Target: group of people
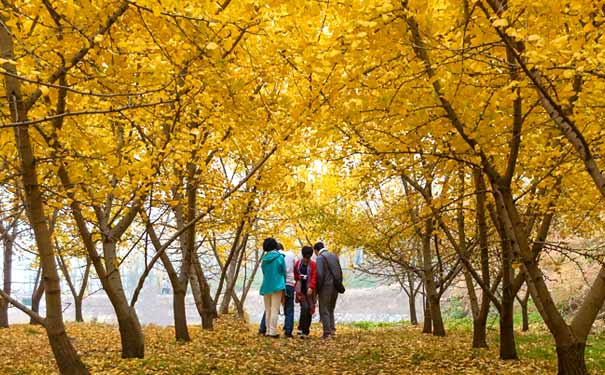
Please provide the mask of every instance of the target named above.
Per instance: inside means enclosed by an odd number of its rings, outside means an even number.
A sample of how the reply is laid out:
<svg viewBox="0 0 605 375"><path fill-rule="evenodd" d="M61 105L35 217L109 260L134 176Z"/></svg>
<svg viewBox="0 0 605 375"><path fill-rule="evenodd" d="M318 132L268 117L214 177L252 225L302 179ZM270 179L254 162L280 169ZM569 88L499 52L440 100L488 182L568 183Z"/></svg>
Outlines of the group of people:
<svg viewBox="0 0 605 375"><path fill-rule="evenodd" d="M265 311L260 324L259 334L274 338L280 337L277 329L280 306L283 306L285 318L284 333L286 337L293 337L294 321L294 301L300 304L300 315L298 325L298 334L300 338L307 338L310 333L310 328L317 301L319 302L319 314L323 330L322 340L335 336L336 332L334 312L338 294L345 292L342 285L343 275L338 256L327 250L322 242L318 242L313 246L303 246L301 250L301 256L298 260L292 251L285 251L282 245L273 238L266 238L263 243L263 256L261 262L263 277L260 293L264 298ZM315 260L311 258L315 255Z"/></svg>

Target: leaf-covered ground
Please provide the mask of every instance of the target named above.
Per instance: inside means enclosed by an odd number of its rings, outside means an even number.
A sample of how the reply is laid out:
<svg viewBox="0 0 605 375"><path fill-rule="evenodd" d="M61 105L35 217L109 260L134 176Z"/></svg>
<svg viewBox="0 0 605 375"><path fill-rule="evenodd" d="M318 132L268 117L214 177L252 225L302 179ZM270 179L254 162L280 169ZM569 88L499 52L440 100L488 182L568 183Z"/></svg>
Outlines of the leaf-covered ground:
<svg viewBox="0 0 605 375"><path fill-rule="evenodd" d="M466 326L451 327L447 337L439 338L421 334L419 329L405 325L386 325L358 324L339 327L338 338L325 341L320 340L318 331L313 332L314 337L308 340L292 339L272 339L256 336L255 328L224 317L217 322L215 332L206 332L197 327L191 327L192 343L175 343L171 328L145 326L147 350L145 359L124 360L120 358L119 335L116 327L100 324L68 324L68 332L93 374L244 374L248 373L271 374L300 374L313 372L322 374L556 374L556 363L552 343L545 335L519 333L518 340L521 361L498 361L497 356L497 337L490 332L490 349L475 350L469 349L470 333ZM43 328L21 325L0 331L0 374L57 374ZM589 347L588 362L594 373L605 369L598 366L605 363L605 350L593 350ZM593 346L605 349L605 340L596 340Z"/></svg>

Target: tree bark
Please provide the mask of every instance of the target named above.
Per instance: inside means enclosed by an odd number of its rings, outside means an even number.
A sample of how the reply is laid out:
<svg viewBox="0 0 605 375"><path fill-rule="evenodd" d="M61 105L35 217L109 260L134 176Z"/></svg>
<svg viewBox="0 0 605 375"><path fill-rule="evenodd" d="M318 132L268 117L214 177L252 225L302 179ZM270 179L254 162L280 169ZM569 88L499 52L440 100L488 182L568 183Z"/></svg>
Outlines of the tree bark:
<svg viewBox="0 0 605 375"><path fill-rule="evenodd" d="M478 317L473 319L473 337L472 348L488 348L487 342L486 331L487 325L487 321L488 313L480 313Z"/></svg>
<svg viewBox="0 0 605 375"><path fill-rule="evenodd" d="M427 297L429 301L430 315L432 323L432 333L436 336L445 336L445 328L443 323L440 305L440 297L436 287L432 265L431 242L433 227L433 220L426 220L425 227L425 231L422 239L423 243L422 247L423 251L423 267Z"/></svg>
<svg viewBox="0 0 605 375"><path fill-rule="evenodd" d="M528 311L527 300L526 300L521 304L522 316L522 331L526 333L529 329L529 324Z"/></svg>
<svg viewBox="0 0 605 375"><path fill-rule="evenodd" d="M231 300L241 265L242 258L245 252L245 247L247 242L248 234L244 235L244 236L240 244L239 242L239 238L241 235L241 228L239 231L240 235L238 235L237 240L238 244L235 248L235 253L232 260L229 265L229 270L226 276L226 282L227 284L221 305L219 310L220 314L228 314ZM242 230L244 224L242 222Z"/></svg>
<svg viewBox="0 0 605 375"><path fill-rule="evenodd" d="M75 310L75 317L77 322L84 322L83 313L83 309L82 307L83 303L84 295L87 289L90 272L92 265L90 258L87 258L87 263L86 267L81 284L79 292L76 294L74 294Z"/></svg>
<svg viewBox="0 0 605 375"><path fill-rule="evenodd" d="M186 305L185 301L186 297L186 292L180 285L175 289L173 286L173 307L175 330L175 337L177 341L183 341L187 342L191 340L189 334L187 325L186 314Z"/></svg>
<svg viewBox="0 0 605 375"><path fill-rule="evenodd" d="M522 313L522 331L525 332L529 330L528 304L530 292L528 287L523 298L519 298L517 293L517 299L520 305Z"/></svg>
<svg viewBox="0 0 605 375"><path fill-rule="evenodd" d="M472 347L475 348L487 347L486 336L487 316L489 305L489 300L486 295L486 291L482 293L481 302L478 298L472 276L467 266L463 268L464 276L467 287L473 322L473 340ZM489 268L485 269L486 256L487 252L487 238L485 226L484 204L485 196L484 187L481 186L481 178L480 171L474 170L473 174L477 197L476 222L477 230L480 240L480 251L482 270L482 278L487 287L489 287ZM457 217L460 247L460 251L465 254L468 252L466 242L464 210L465 180L464 168L459 168L459 177L461 188L457 210Z"/></svg>
<svg viewBox="0 0 605 375"><path fill-rule="evenodd" d="M11 292L12 270L13 243L14 239L10 233L7 232L2 234L3 252L3 289L9 296ZM9 302L0 297L0 328L9 328L8 311Z"/></svg>
<svg viewBox="0 0 605 375"><path fill-rule="evenodd" d="M55 240L56 249L57 253L57 261L67 283L74 300L75 316L76 322L83 322L82 306L84 294L86 289L91 266L91 262L89 257L87 257L87 262L84 273L82 279L81 286L78 293L76 289L74 281L70 275L68 267L61 252L60 247Z"/></svg>
<svg viewBox="0 0 605 375"><path fill-rule="evenodd" d="M143 332L135 310L126 304L125 306L121 306L115 310L117 316L121 341L122 353L122 358L144 358L144 349L145 349Z"/></svg>
<svg viewBox="0 0 605 375"><path fill-rule="evenodd" d="M413 325L418 325L418 321L416 307L415 299L413 298L409 298L410 321L410 323Z"/></svg>
<svg viewBox="0 0 605 375"><path fill-rule="evenodd" d="M518 359L515 342L514 332L513 313L514 297L509 296L510 293L503 289L502 310L500 317L500 359L507 360Z"/></svg>
<svg viewBox="0 0 605 375"><path fill-rule="evenodd" d="M76 322L84 322L83 313L83 306L82 308L83 302L83 298L79 297L80 296L76 296L74 297L75 311L75 318Z"/></svg>
<svg viewBox="0 0 605 375"><path fill-rule="evenodd" d="M497 216L494 225L499 227L498 232L501 237L501 262L502 284L502 296L500 314L500 358L504 360L511 359L518 359L514 337L514 324L513 320L514 314L514 302L515 294L513 283L514 276L512 267L514 238L515 238L507 228L505 216L506 212L503 204L497 204ZM494 192L494 198L498 201L502 196L500 192Z"/></svg>
<svg viewBox="0 0 605 375"><path fill-rule="evenodd" d="M258 270L260 264L260 260L258 250L255 250L255 263L251 274L248 278L244 277L244 285L241 296L238 303L236 304L238 311L238 313L243 319L244 315L244 305L251 286L254 280L256 274ZM245 270L248 268L244 268Z"/></svg>
<svg viewBox="0 0 605 375"><path fill-rule="evenodd" d="M222 268L221 277L215 296L215 300L218 300L223 287L223 283L226 281L227 285L219 310L220 314L228 314L231 297L231 293L235 284L236 272L238 265L239 255L240 251L243 251L240 245L240 240L245 224L245 220L242 219L238 226L233 243L230 250L228 258ZM215 252L218 259L219 254Z"/></svg>
<svg viewBox="0 0 605 375"><path fill-rule="evenodd" d="M146 214L142 214L143 217L146 224L146 228L156 252L161 251L160 259L168 275L173 292L173 314L175 329L175 339L178 341L190 341L187 325L186 314L186 289L182 289L182 284L180 283L178 274L173 266L169 257L166 252L162 250L162 246L156 233Z"/></svg>
<svg viewBox="0 0 605 375"><path fill-rule="evenodd" d="M585 343L576 343L569 346L561 346L557 345L558 371L558 375L587 375L588 372L585 361Z"/></svg>
<svg viewBox="0 0 605 375"><path fill-rule="evenodd" d="M104 235L103 243L103 247L107 276L104 288L114 308L118 322L121 339L122 349L122 358L144 358L145 349L143 332L135 309L129 305L123 286L118 266L117 251L117 243L112 239Z"/></svg>
<svg viewBox="0 0 605 375"><path fill-rule="evenodd" d="M185 301L187 288L190 282L196 234L195 229L195 225L189 227L179 236L179 240L181 252L181 265L178 273L176 279L173 284L173 306L175 325L175 335L177 340L187 342L191 340L188 330ZM184 228L184 223L193 220L196 215L196 195L197 191L196 172L196 166L192 163L187 163L187 176L185 183L186 206L184 211L180 203L174 210L178 228L180 229ZM175 190L175 197L180 198L180 193Z"/></svg>
<svg viewBox="0 0 605 375"><path fill-rule="evenodd" d="M410 314L410 323L413 325L418 325L418 320L417 316L416 303L417 290L414 284L414 277L413 272L409 271L407 273L409 292L408 298Z"/></svg>
<svg viewBox="0 0 605 375"><path fill-rule="evenodd" d="M486 288L490 288L491 286L489 263L488 238L487 221L485 212L486 188L482 173L479 168L473 168L473 179L476 195L476 223L479 240L481 268L481 275ZM474 317L473 328L473 348L484 348L488 347L486 335L487 321L490 305L490 300L487 294L490 291L483 290L478 315Z"/></svg>
<svg viewBox="0 0 605 375"><path fill-rule="evenodd" d="M41 299L44 294L44 285L42 281L41 279L36 286L33 293L32 294L32 303L31 308L35 313L39 313L39 310ZM30 318L30 323L28 324L35 325L40 324L39 322L32 318Z"/></svg>
<svg viewBox="0 0 605 375"><path fill-rule="evenodd" d="M424 303L423 306L424 310L424 314L423 327L422 333L426 333L427 334L432 333L433 329L432 324L431 312L430 303L429 299L427 298L425 293Z"/></svg>
<svg viewBox="0 0 605 375"><path fill-rule="evenodd" d="M229 306L231 298L235 296L235 286L237 282L243 261L246 252L246 248L248 240L249 235L245 234L242 240L238 250L237 257L237 262L235 263L234 272L230 275L230 279L228 281L224 299L221 308L226 308L220 314L227 314L229 311ZM240 304L236 303L238 310L242 310L244 308ZM230 298L227 298L228 295Z"/></svg>
<svg viewBox="0 0 605 375"><path fill-rule="evenodd" d="M500 358L504 360L513 359L518 359L515 343L514 332L514 324L513 320L514 314L514 296L511 283L513 279L512 270L512 256L510 246L504 246L502 250L503 255L502 260L503 273L502 296L502 310L500 313Z"/></svg>
<svg viewBox="0 0 605 375"><path fill-rule="evenodd" d="M210 292L210 288L204 275L198 260L196 259L193 263L193 267L194 271L191 276L192 291L198 312L200 314L202 321L202 328L206 330L213 330L213 326L214 320L218 315L215 301L213 300Z"/></svg>

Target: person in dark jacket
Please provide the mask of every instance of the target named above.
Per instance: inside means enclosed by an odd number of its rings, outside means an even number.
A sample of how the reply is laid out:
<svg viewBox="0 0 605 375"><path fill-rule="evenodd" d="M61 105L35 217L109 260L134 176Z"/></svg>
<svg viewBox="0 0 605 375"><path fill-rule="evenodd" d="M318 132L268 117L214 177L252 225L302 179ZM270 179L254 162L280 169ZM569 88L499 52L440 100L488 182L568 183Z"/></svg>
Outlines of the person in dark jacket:
<svg viewBox="0 0 605 375"><path fill-rule="evenodd" d="M311 258L313 254L313 248L310 246L303 246L301 252L302 258L295 263L294 270L296 300L300 305L300 313L298 329L300 338L307 338L310 333L310 327L316 304L316 263Z"/></svg>
<svg viewBox="0 0 605 375"><path fill-rule="evenodd" d="M286 267L284 257L277 251L278 245L276 240L272 238L266 238L263 243L263 248L264 254L261 261L261 267L263 274L263 278L260 290L260 294L264 297L265 313L267 324L267 336L275 338L279 337L277 330L279 307L281 304L284 291L286 287Z"/></svg>
<svg viewBox="0 0 605 375"><path fill-rule="evenodd" d="M316 255L317 271L317 288L319 304L319 314L323 329L323 333L322 338L325 339L335 335L336 331L334 313L338 295L334 282L336 278L342 283L343 276L341 267L338 256L327 250L322 242L317 242L314 246L314 250Z"/></svg>

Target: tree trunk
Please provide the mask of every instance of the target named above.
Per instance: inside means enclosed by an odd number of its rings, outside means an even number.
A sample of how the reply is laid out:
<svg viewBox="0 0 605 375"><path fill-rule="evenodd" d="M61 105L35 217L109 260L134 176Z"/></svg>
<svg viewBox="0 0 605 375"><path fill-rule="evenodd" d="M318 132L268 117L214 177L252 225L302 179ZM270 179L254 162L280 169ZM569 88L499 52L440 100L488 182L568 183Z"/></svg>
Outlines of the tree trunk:
<svg viewBox="0 0 605 375"><path fill-rule="evenodd" d="M522 298L517 298L521 307L522 315L522 331L526 333L529 329L528 303L530 291L528 287L524 297L521 299Z"/></svg>
<svg viewBox="0 0 605 375"><path fill-rule="evenodd" d="M432 333L436 336L445 336L445 331L440 306L440 297L438 293L434 279L434 275L432 267L432 258L430 245L433 228L433 224L432 220L426 220L425 227L425 232L422 239L423 243L423 266L427 298L429 301L430 315L432 323Z"/></svg>
<svg viewBox="0 0 605 375"><path fill-rule="evenodd" d="M225 276L226 288L219 310L219 314L228 314L231 301L232 293L236 280L236 270L238 266L239 255L240 251L243 251L238 244L241 231L241 226L238 230L238 235L235 240L236 242L232 248L233 253L228 260L230 260ZM242 222L242 228L243 226L243 220Z"/></svg>
<svg viewBox="0 0 605 375"><path fill-rule="evenodd" d="M481 314L473 320L473 339L472 348L488 348L486 336L487 318L487 314Z"/></svg>
<svg viewBox="0 0 605 375"><path fill-rule="evenodd" d="M42 269L43 281L46 299L46 311L45 328L57 364L61 374L77 375L89 373L66 334L62 313L60 283L51 236L44 205L45 200L42 194L38 180L33 148L30 138L28 125L22 125L14 128L14 133L21 169L21 178L24 190L25 205L28 218L33 230ZM26 121L28 113L20 89L20 80L5 74L5 85L6 97L10 102L11 116L14 122ZM6 60L14 60L13 43L10 31L5 27L0 27L0 57ZM2 67L17 78L17 70L15 65L5 61Z"/></svg>
<svg viewBox="0 0 605 375"><path fill-rule="evenodd" d="M81 287L78 292L75 286L74 281L71 276L67 265L61 252L60 246L55 242L57 255L57 261L67 283L74 300L75 312L75 318L76 322L83 322L82 308L82 304L88 281L91 266L91 262L89 257L87 257L87 262L84 274L83 274Z"/></svg>
<svg viewBox="0 0 605 375"><path fill-rule="evenodd" d="M13 237L8 233L4 233L3 240L3 289L9 296L11 292L12 268L13 244ZM8 310L9 302L0 297L0 328L9 328L8 314Z"/></svg>
<svg viewBox="0 0 605 375"><path fill-rule="evenodd" d="M241 266L248 238L248 233L243 238L240 245L236 247L236 252L233 260L231 261L227 278L227 284L225 292L220 308L220 314L228 314L231 300L235 287Z"/></svg>
<svg viewBox="0 0 605 375"><path fill-rule="evenodd" d="M514 300L511 298L503 295L502 304L502 310L500 318L500 359L507 360L514 359L518 359L515 343L513 316L513 310ZM502 293L506 295L506 292Z"/></svg>
<svg viewBox="0 0 605 375"><path fill-rule="evenodd" d="M180 286L176 289L173 289L173 306L175 329L175 336L177 341L185 341L187 342L191 340L189 334L187 325L186 314L186 303L185 305L186 294L185 290Z"/></svg>
<svg viewBox="0 0 605 375"><path fill-rule="evenodd" d="M514 300L516 292L513 285L514 279L514 272L512 267L513 255L516 243L515 240L516 237L512 229L504 203L502 191L495 189L499 188L492 183L494 198L497 203L496 207L497 215L496 214L494 225L498 227L498 232L501 239L501 261L502 283L502 299L500 315L500 359L506 360L511 359L518 359L516 351L514 336ZM513 196L507 195L511 200Z"/></svg>
<svg viewBox="0 0 605 375"><path fill-rule="evenodd" d="M416 307L415 299L415 295L412 295L412 297L409 297L409 301L410 319L410 323L413 325L418 325L418 321Z"/></svg>
<svg viewBox="0 0 605 375"><path fill-rule="evenodd" d="M414 280L414 275L412 271L407 271L404 277L408 278L407 279L408 287L409 288L408 299L410 314L410 323L413 325L418 325L418 322L416 306L416 297L418 292Z"/></svg>
<svg viewBox="0 0 605 375"><path fill-rule="evenodd" d="M204 289L199 282L197 275L191 275L192 294L193 294L197 310L201 318L202 324L202 328L206 330L213 330L213 325L214 319L218 316L216 308L216 304L211 300L209 293L204 293Z"/></svg>
<svg viewBox="0 0 605 375"><path fill-rule="evenodd" d="M472 348L487 348L487 335L486 331L487 325L487 320L489 312L490 301L487 295L487 291L483 291L480 306L478 303L475 296L475 307L472 308L473 316L473 339ZM473 285L471 279L469 285ZM465 277L467 276L468 272L465 272ZM473 302L471 296L471 304ZM466 283L469 283L468 278ZM482 257L483 259L483 252Z"/></svg>
<svg viewBox="0 0 605 375"><path fill-rule="evenodd" d="M243 303L240 300L235 291L233 291L232 297L234 301L236 309L236 318L242 320L245 318L245 311Z"/></svg>
<svg viewBox="0 0 605 375"><path fill-rule="evenodd" d="M145 349L143 332L135 310L126 304L127 305L116 309L121 341L122 353L122 358L144 358Z"/></svg>
<svg viewBox="0 0 605 375"><path fill-rule="evenodd" d="M0 298L0 328L7 328L9 327L8 316L8 301L7 301L2 298Z"/></svg>
<svg viewBox="0 0 605 375"><path fill-rule="evenodd" d="M53 330L53 332L48 332L48 337L53 353L58 365L61 375L74 375L89 374L89 372L81 361L70 340L64 331L57 331Z"/></svg>
<svg viewBox="0 0 605 375"><path fill-rule="evenodd" d="M479 240L480 256L482 277L486 288L491 288L489 262L488 239L487 221L485 211L486 188L482 173L479 168L473 168L473 178L476 195L476 223ZM486 330L487 321L490 305L490 300L487 295L488 291L483 290L478 315L474 317L473 330L473 348L487 348Z"/></svg>
<svg viewBox="0 0 605 375"><path fill-rule="evenodd" d="M175 329L175 337L177 341L190 341L190 337L188 331L186 316L186 289L182 288L178 274L173 266L169 257L164 250L160 255L160 259L168 275L173 292L173 314ZM147 232L148 232L153 245L156 251L161 251L162 246L153 227L150 222L146 219Z"/></svg>
<svg viewBox="0 0 605 375"><path fill-rule="evenodd" d="M84 295L87 289L90 272L92 265L90 258L87 258L87 263L85 271L83 277L79 292L73 295L75 304L75 314L76 322L84 322L82 305L83 303Z"/></svg>
<svg viewBox="0 0 605 375"><path fill-rule="evenodd" d="M585 358L585 343L577 343L570 346L556 346L558 361L558 375L588 375L588 371L586 367Z"/></svg>
<svg viewBox="0 0 605 375"><path fill-rule="evenodd" d="M433 326L433 335L438 336L445 336L446 334L441 312L440 303L440 299L437 293L431 299L430 305L431 313L431 318Z"/></svg>
<svg viewBox="0 0 605 375"><path fill-rule="evenodd" d="M192 270L190 273L190 282L192 287L192 291L197 309L202 321L202 328L206 330L213 330L213 320L218 317L216 301L212 298L210 286L207 281L195 250L192 255L192 260L191 264Z"/></svg>
<svg viewBox="0 0 605 375"><path fill-rule="evenodd" d="M144 358L145 349L143 332L135 309L129 306L123 287L120 272L118 267L119 261L117 258L117 243L113 240L105 236L103 242L103 250L107 273L106 281L104 285L104 288L114 308L118 322L122 346L122 358Z"/></svg>
<svg viewBox="0 0 605 375"><path fill-rule="evenodd" d="M78 296L74 296L75 312L75 318L76 322L84 322L82 306L83 304L83 298L82 298Z"/></svg>
<svg viewBox="0 0 605 375"><path fill-rule="evenodd" d="M39 313L39 310L41 299L44 293L44 285L41 279L40 281L36 287L32 295L32 303L31 308L33 312ZM35 325L39 324L40 323L34 320L35 319L30 319L30 323L28 324Z"/></svg>
<svg viewBox="0 0 605 375"><path fill-rule="evenodd" d="M432 327L432 322L430 304L429 300L425 295L424 302L424 315L423 328L422 333L432 333L433 328Z"/></svg>
<svg viewBox="0 0 605 375"><path fill-rule="evenodd" d="M567 374L586 373L585 365L583 355L583 344L580 348L579 340L585 340L595 319L598 306L602 305L602 299L593 300L587 299L593 304L589 307L591 314L587 315L581 314L582 308L586 308L586 301L574 318L571 325L568 325L558 309L547 286L542 272L534 257L512 196L508 190L504 190L495 196L505 224L506 232L517 240L514 244L522 259L522 268L526 275L526 280L533 300L545 323L554 337L557 344L557 351L559 358L559 374ZM589 294L593 292L600 293L604 290L602 280L605 280L605 272L600 272ZM581 317L579 321L575 320Z"/></svg>
<svg viewBox="0 0 605 375"><path fill-rule="evenodd" d="M514 332L514 297L512 285L513 278L512 269L512 249L509 243L505 243L502 249L502 270L503 274L502 295L502 310L500 313L500 359L506 360L513 359L518 359L515 343Z"/></svg>
<svg viewBox="0 0 605 375"><path fill-rule="evenodd" d="M197 258L193 263L195 273L191 275L192 277L191 281L192 285L192 289L197 308L202 320L202 328L208 330L213 330L213 321L218 316L216 307L216 303L212 298L210 292L210 288L202 271Z"/></svg>
<svg viewBox="0 0 605 375"><path fill-rule="evenodd" d="M196 269L196 272L190 274L190 281L192 293L199 316L200 315L202 323L202 328L208 330L213 330L213 320L218 316L215 303L210 295L208 286L204 277L202 282L200 282L199 274ZM197 263L197 259L192 266L196 268L195 265Z"/></svg>
<svg viewBox="0 0 605 375"><path fill-rule="evenodd" d="M243 280L244 283L242 292L241 293L241 297L237 298L233 297L236 301L236 305L238 313L238 315L242 320L245 316L245 310L244 308L246 299L258 269L260 263L258 254L258 250L255 250L256 254L255 263L251 274L248 278L245 273ZM244 266L244 270L247 270L246 266Z"/></svg>
<svg viewBox="0 0 605 375"><path fill-rule="evenodd" d="M522 316L522 330L523 332L527 332L529 330L529 326L528 309L527 302L521 304Z"/></svg>

